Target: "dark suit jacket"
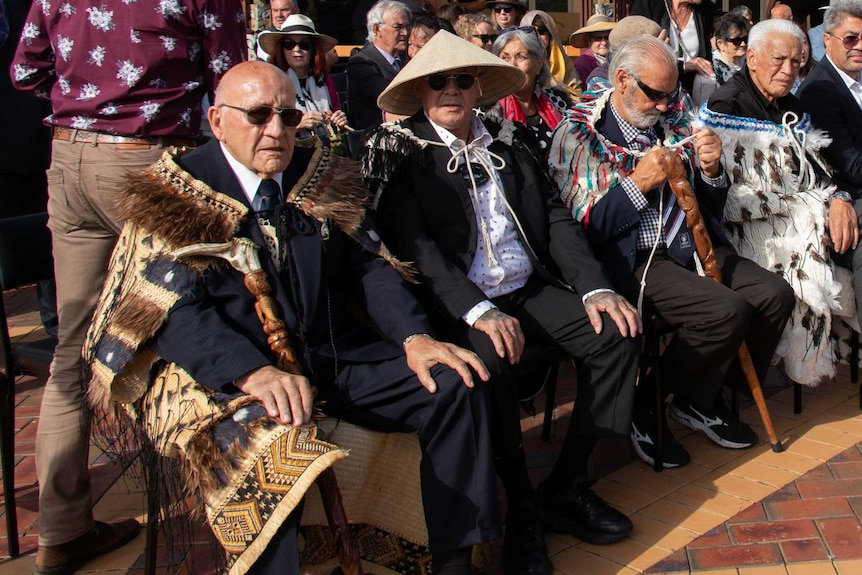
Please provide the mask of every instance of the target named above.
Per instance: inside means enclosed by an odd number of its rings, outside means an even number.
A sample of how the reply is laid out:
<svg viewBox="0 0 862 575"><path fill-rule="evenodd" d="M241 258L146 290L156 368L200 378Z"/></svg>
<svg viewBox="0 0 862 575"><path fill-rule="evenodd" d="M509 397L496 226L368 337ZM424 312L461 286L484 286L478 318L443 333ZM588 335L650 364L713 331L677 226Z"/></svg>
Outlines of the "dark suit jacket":
<svg viewBox="0 0 862 575"><path fill-rule="evenodd" d="M850 192L854 199L862 199L862 111L832 64L825 56L806 78L797 92L797 96L816 127L827 131L833 140L832 144L822 151L822 155L834 169L833 179L840 189Z"/></svg>
<svg viewBox="0 0 862 575"><path fill-rule="evenodd" d="M423 311L395 271L381 259L365 253L334 226L330 226L330 239L322 240L319 222L301 213L299 221L308 234L294 233L289 242L296 268L296 302L292 295L287 271L278 274L265 247L260 248L260 259L267 274L304 372L315 383L325 383L334 371L326 368L336 354L340 362L371 362L394 358L402 353L400 343L412 333L432 333ZM256 368L273 363L265 335L254 309L254 298L243 284L243 276L233 269L221 268L203 274L192 291L184 295L171 311L166 323L151 342L155 352L164 359L175 362L192 374L198 382L217 390ZM180 158L181 165L191 174L219 191L248 205L245 195L224 156L217 141L213 140L204 146ZM305 169L312 150L296 149L293 160L284 174L284 190L288 191ZM346 309L348 296L366 311L388 341L384 341L361 326ZM264 238L256 221L246 220L238 234L264 247ZM308 355L303 354L299 336L301 330L308 345Z"/></svg>
<svg viewBox="0 0 862 575"><path fill-rule="evenodd" d="M600 260L614 281L614 286L623 293L631 282L636 258L638 237L640 233L640 213L632 203L621 184L611 188L604 197L595 204L590 211L586 232ZM714 244L719 245L730 245L720 226L720 222L727 196L728 187L714 187L704 182L698 169L694 181L696 186L694 190L705 225ZM682 265L687 265L695 250L694 236L684 222L682 227L675 237L672 245L668 247L669 256ZM625 139L615 117L607 109L597 125L597 130L617 145L625 145Z"/></svg>
<svg viewBox="0 0 862 575"><path fill-rule="evenodd" d="M372 128L382 123L382 113L377 104L377 98L396 75L395 70L373 44L367 43L360 51L350 57L346 68L348 83L348 113L351 126L357 129ZM406 57L402 55L402 62L406 62Z"/></svg>
<svg viewBox="0 0 862 575"><path fill-rule="evenodd" d="M441 146L426 146L421 162L408 157L396 167L392 178L379 190L378 223L388 246L402 259L415 262L422 275L420 287L429 304L453 321L457 321L476 304L488 298L467 276L476 252L478 233L475 214L465 180L460 173L449 174L445 167L451 156L449 149ZM513 153L513 148L495 140L489 149L503 158L507 165L500 173L507 199L520 220L526 236L522 238L532 249L525 247L538 274L548 283L564 286L563 281L581 295L599 288L610 288L610 282L592 253L581 226L563 205L556 187L545 173L545 167L538 158ZM400 125L413 131L418 138L440 142L439 137L421 111ZM527 147L536 145L525 128L520 128L515 136ZM496 137L497 126L489 124L489 131Z"/></svg>
<svg viewBox="0 0 862 575"><path fill-rule="evenodd" d="M716 7L712 0L702 0L701 4L691 4L699 41L699 48L696 56L712 61L712 54L710 39L713 35L714 21ZM669 35L674 34L667 6L669 6L672 0L633 0L631 4L630 15L640 15L648 18L659 24ZM685 89L691 93L695 72L684 72L680 66L680 78Z"/></svg>

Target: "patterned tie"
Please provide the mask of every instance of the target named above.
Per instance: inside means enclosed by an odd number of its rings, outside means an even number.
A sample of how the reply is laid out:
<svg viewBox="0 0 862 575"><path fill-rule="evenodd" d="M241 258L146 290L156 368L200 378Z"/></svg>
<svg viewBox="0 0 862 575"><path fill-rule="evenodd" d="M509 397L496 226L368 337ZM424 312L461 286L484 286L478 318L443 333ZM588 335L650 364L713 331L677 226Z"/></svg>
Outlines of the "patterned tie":
<svg viewBox="0 0 862 575"><path fill-rule="evenodd" d="M257 216L261 218L271 218L275 209L281 202L281 193L279 184L273 179L263 179L258 189L258 193L262 200L258 211Z"/></svg>
<svg viewBox="0 0 862 575"><path fill-rule="evenodd" d="M400 57L396 56L392 64L393 69L397 72L396 73L400 72L400 71L402 67L402 63Z"/></svg>
<svg viewBox="0 0 862 575"><path fill-rule="evenodd" d="M647 151L656 143L657 139L655 133L652 129L644 131L639 131L634 141L639 147L641 151Z"/></svg>

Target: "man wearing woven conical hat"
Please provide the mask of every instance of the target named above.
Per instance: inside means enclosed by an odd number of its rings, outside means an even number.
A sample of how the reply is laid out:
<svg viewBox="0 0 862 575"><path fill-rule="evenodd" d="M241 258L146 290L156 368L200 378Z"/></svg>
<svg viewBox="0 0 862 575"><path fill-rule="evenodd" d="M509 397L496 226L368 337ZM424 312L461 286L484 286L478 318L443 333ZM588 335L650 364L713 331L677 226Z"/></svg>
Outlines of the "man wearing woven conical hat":
<svg viewBox="0 0 862 575"><path fill-rule="evenodd" d="M543 574L552 572L543 539L543 529L573 534L592 543L609 543L627 536L632 522L592 493L586 486L586 463L598 436L628 434L641 320L630 305L609 289L610 282L592 254L580 226L563 207L527 128L507 121L479 120L472 107L495 102L523 84L524 73L469 42L439 31L382 93L377 104L389 113L411 116L406 120L381 126L369 139L361 167L376 196L377 220L387 244L399 257L414 263L421 275L418 289L438 333L476 351L491 371L497 421L494 429L497 469L505 487L509 507L503 551L506 573ZM526 350L527 357L544 347L577 359L579 391L574 415L555 468L536 496L527 477L519 425L517 366ZM544 505L545 526L538 517Z"/></svg>

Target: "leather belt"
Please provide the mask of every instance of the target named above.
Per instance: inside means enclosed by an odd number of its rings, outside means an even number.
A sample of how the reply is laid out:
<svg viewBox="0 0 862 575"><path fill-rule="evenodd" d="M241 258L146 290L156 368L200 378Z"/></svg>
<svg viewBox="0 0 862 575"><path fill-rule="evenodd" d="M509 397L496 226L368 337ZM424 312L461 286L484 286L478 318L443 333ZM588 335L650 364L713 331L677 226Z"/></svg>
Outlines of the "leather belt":
<svg viewBox="0 0 862 575"><path fill-rule="evenodd" d="M148 149L154 147L187 146L192 147L196 146L196 142L193 138L171 137L162 136L145 138L130 137L54 126L53 131L53 139L72 142L113 145L119 149Z"/></svg>

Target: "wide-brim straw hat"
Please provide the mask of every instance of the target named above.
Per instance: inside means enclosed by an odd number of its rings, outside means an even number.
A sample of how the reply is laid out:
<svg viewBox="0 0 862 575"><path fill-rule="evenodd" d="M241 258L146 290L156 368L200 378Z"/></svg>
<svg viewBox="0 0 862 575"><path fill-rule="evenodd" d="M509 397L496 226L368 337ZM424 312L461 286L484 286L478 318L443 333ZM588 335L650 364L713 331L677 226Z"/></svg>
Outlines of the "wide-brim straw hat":
<svg viewBox="0 0 862 575"><path fill-rule="evenodd" d="M260 33L258 40L259 45L271 58L280 45L286 35L304 35L314 42L318 52L325 54L338 44L338 40L333 37L318 33L312 20L303 14L296 14L288 17L279 30L266 30Z"/></svg>
<svg viewBox="0 0 862 575"><path fill-rule="evenodd" d="M476 105L480 106L494 103L520 89L526 80L526 76L521 70L505 62L491 53L451 33L441 30L435 34L415 57L408 62L377 99L378 107L390 113L411 116L423 106L415 86L416 82L432 74L446 72L463 68L477 68L481 89Z"/></svg>
<svg viewBox="0 0 862 575"><path fill-rule="evenodd" d="M589 18L587 25L577 30L570 35L569 41L570 45L579 48L587 48L589 44L589 35L593 33L610 31L614 28L615 24L612 18L605 15L595 14Z"/></svg>

